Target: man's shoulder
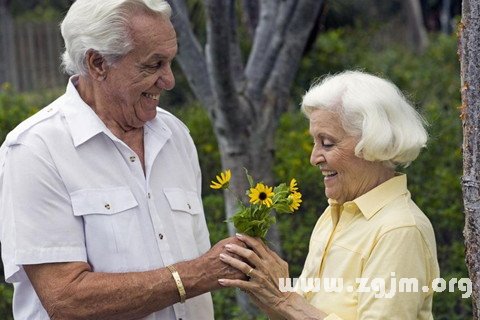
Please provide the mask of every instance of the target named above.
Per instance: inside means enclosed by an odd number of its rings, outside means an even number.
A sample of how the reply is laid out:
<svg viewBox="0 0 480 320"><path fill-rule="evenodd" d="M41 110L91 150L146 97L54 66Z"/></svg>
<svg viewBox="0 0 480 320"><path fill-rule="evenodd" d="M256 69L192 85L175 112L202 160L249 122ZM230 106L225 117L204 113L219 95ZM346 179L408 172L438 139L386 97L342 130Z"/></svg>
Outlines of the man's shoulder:
<svg viewBox="0 0 480 320"><path fill-rule="evenodd" d="M179 129L183 131L190 132L187 126L177 117L170 112L166 110L159 107L157 107L157 117L168 125L170 129Z"/></svg>
<svg viewBox="0 0 480 320"><path fill-rule="evenodd" d="M40 126L44 123L48 121L58 115L61 104L58 99L53 102L47 106L37 112L17 125L7 136L4 142L4 146L8 147L17 143L29 132Z"/></svg>

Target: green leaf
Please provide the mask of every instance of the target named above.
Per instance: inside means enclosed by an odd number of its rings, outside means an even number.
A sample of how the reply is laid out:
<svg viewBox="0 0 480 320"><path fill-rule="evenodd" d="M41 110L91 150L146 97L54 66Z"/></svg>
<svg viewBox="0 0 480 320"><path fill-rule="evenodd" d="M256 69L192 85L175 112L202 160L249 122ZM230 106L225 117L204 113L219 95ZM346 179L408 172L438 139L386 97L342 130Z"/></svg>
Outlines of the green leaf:
<svg viewBox="0 0 480 320"><path fill-rule="evenodd" d="M255 187L254 186L254 182L252 176L251 177L248 173L248 170L245 168L244 168L247 179L251 188ZM248 193L248 190L247 191Z"/></svg>
<svg viewBox="0 0 480 320"><path fill-rule="evenodd" d="M275 206L275 210L279 213L291 213L292 211L289 205L285 203L280 203L282 204L276 204Z"/></svg>

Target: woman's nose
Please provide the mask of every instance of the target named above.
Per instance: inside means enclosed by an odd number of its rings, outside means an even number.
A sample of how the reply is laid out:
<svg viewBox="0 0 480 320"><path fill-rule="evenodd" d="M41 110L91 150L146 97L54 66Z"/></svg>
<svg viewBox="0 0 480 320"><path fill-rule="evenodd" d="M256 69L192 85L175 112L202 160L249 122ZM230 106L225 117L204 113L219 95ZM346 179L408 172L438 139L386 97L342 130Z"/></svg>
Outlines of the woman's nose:
<svg viewBox="0 0 480 320"><path fill-rule="evenodd" d="M314 166L316 166L326 161L325 160L325 159L322 152L318 148L314 146L311 153L310 159L310 163Z"/></svg>

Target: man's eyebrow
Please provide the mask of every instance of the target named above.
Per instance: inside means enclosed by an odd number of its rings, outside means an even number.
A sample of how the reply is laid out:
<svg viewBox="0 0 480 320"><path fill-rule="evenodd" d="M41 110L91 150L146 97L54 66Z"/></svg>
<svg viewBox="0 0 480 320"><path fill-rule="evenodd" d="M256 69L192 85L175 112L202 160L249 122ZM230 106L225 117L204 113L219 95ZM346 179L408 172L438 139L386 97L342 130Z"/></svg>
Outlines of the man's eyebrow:
<svg viewBox="0 0 480 320"><path fill-rule="evenodd" d="M157 53L153 54L152 56L148 57L146 61L150 61L154 60L155 61L160 60L164 60L169 59L169 57L165 55Z"/></svg>

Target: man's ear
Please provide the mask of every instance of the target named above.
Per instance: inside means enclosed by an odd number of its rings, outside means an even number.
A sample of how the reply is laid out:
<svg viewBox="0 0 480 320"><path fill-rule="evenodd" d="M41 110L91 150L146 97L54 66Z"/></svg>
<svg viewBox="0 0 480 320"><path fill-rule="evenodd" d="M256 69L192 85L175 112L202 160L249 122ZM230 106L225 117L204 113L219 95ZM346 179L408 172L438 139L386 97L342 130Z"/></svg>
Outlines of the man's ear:
<svg viewBox="0 0 480 320"><path fill-rule="evenodd" d="M86 60L89 74L92 78L96 80L101 81L105 80L108 70L108 64L103 56L95 50L89 49L86 54Z"/></svg>

